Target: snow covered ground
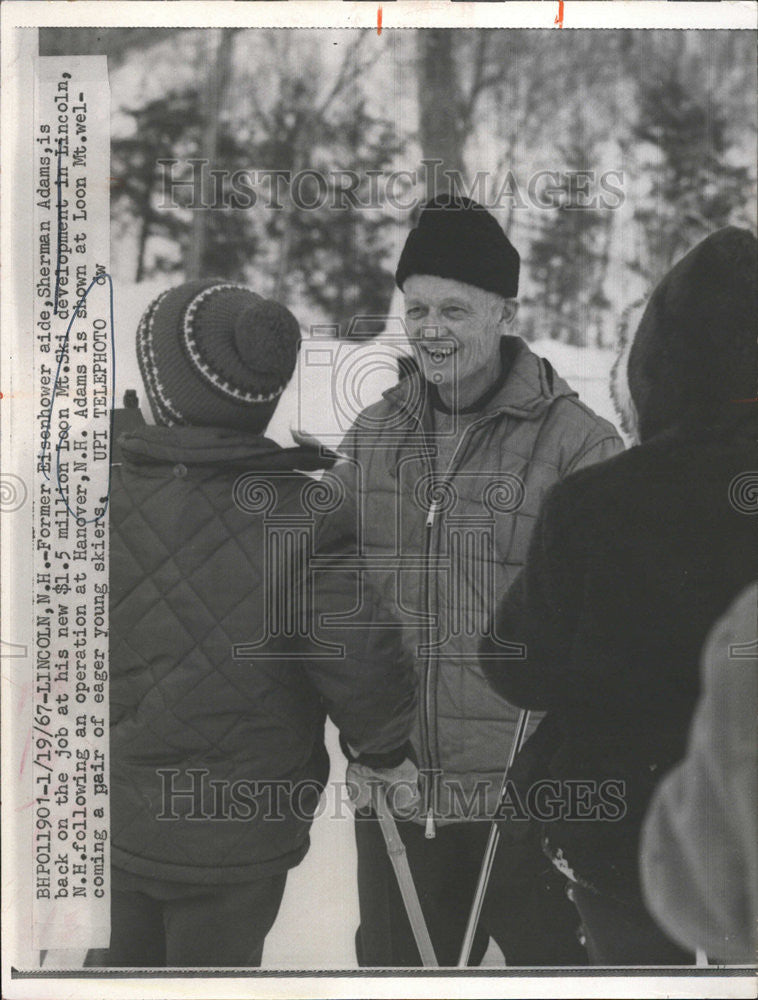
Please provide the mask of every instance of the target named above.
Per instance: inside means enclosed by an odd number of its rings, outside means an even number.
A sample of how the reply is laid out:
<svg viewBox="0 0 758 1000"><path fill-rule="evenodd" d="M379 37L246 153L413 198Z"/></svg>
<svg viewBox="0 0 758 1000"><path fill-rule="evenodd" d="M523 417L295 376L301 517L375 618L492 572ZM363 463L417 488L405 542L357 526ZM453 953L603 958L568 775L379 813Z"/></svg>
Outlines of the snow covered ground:
<svg viewBox="0 0 758 1000"><path fill-rule="evenodd" d="M265 946L263 965L269 968L344 968L355 967L354 935L358 922L355 850L351 818L338 785L344 781L345 762L338 745L335 729L329 724L327 738L332 768L325 809L313 825L311 850L301 865L290 873L280 914ZM269 428L270 436L284 445L291 443L290 428L304 430L335 446L352 416L375 399L396 380L396 356L408 348L391 335L367 343L351 345L331 340L309 339L303 344L296 374L282 398ZM535 352L547 358L592 409L615 423L614 412L608 388L609 373L615 352L573 347L544 339L530 345ZM118 406L127 387L137 389L144 414L149 417L134 350L135 332L140 316L153 297L165 288L146 284L116 290L116 398ZM50 955L46 965L62 964L76 967L84 957ZM502 964L502 955L493 944L485 959L485 964Z"/></svg>

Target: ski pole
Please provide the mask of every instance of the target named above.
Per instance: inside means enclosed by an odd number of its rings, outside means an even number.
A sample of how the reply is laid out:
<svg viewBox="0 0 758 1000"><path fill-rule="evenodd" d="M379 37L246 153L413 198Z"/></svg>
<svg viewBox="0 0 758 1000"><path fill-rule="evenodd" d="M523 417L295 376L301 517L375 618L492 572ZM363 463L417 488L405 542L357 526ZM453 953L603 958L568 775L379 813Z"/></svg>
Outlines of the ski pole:
<svg viewBox="0 0 758 1000"><path fill-rule="evenodd" d="M434 949L423 914L408 861L405 847L400 837L395 820L388 806L384 787L378 782L372 786L374 809L378 818L387 849L388 855L393 866L406 911L422 962L424 967L434 967L438 965Z"/></svg>
<svg viewBox="0 0 758 1000"><path fill-rule="evenodd" d="M468 964L486 893L500 837L500 830L497 820L493 820L485 850L475 893L459 957L458 968L466 968ZM530 711L522 708L519 715L506 766L498 799L498 804L502 803L507 787L507 781L515 759L524 742Z"/></svg>

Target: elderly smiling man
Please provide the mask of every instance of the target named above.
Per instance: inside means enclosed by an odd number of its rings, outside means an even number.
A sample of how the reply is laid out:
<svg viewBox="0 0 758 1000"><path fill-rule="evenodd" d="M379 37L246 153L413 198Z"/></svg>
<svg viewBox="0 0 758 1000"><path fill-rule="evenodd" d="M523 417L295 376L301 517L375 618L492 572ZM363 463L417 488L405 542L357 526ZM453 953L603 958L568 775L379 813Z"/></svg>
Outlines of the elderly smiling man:
<svg viewBox="0 0 758 1000"><path fill-rule="evenodd" d="M570 472L623 450L614 428L589 410L563 380L517 336L509 335L517 310L519 256L492 215L470 200L444 196L427 203L402 252L395 278L405 297L406 324L419 367L360 415L342 443L346 461L336 468L356 509L355 518L333 515L321 526L324 551L362 551L390 616L401 617L406 645L418 664L419 704L411 756L395 768L372 772L358 764L348 771L358 790L356 828L361 924L356 938L359 963L365 966L413 966L421 963L375 818L367 807L366 780L378 777L405 790L419 778L415 809L398 823L440 965L455 965L518 712L487 686L476 653L496 603L509 588L525 557L530 534L545 490ZM581 964L585 956L576 939L574 915L527 822L506 825L471 961L481 961L490 934L504 951L508 964ZM358 525L353 538L347 523Z"/></svg>

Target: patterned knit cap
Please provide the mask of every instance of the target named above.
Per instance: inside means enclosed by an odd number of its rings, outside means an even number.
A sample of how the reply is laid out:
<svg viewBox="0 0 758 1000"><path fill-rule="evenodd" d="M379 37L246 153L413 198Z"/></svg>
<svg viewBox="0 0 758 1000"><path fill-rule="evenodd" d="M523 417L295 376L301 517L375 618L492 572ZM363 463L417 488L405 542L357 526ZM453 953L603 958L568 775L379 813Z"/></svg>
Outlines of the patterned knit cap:
<svg viewBox="0 0 758 1000"><path fill-rule="evenodd" d="M219 426L257 433L263 432L294 370L300 342L300 329L296 319L283 305L264 299L246 287L216 279L191 281L159 295L144 313L137 332L137 352L140 369L156 423L163 425Z"/></svg>

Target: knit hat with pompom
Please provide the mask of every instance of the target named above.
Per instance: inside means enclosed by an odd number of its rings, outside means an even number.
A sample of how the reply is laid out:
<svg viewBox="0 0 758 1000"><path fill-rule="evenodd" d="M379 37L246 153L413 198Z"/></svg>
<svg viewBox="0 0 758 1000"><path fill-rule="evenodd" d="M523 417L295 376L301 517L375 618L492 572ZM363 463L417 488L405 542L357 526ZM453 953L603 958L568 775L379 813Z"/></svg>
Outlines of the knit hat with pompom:
<svg viewBox="0 0 758 1000"><path fill-rule="evenodd" d="M300 327L292 313L280 304L263 298L244 286L216 279L191 281L165 292L152 302L141 319L137 334L137 350L139 365L156 423L168 426L181 425L225 427L256 433L263 432L294 370L300 342Z"/></svg>

